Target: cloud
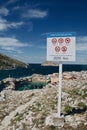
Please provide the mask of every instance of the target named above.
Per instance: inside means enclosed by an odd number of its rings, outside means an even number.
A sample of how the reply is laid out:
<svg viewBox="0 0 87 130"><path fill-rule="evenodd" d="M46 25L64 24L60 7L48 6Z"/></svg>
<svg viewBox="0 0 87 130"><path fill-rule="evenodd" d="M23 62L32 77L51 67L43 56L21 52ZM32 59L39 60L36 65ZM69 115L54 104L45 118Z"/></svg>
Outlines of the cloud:
<svg viewBox="0 0 87 130"><path fill-rule="evenodd" d="M87 42L87 36L79 36L81 37L77 37L77 42L83 42L81 43Z"/></svg>
<svg viewBox="0 0 87 130"><path fill-rule="evenodd" d="M12 47L2 46L2 48L1 46L2 50L11 51L15 51L14 47Z"/></svg>
<svg viewBox="0 0 87 130"><path fill-rule="evenodd" d="M46 46L38 46L38 48L42 49L46 49Z"/></svg>
<svg viewBox="0 0 87 130"><path fill-rule="evenodd" d="M87 43L81 44L83 43L79 43L79 45L78 43L76 48L78 48L75 50L83 51L87 51Z"/></svg>
<svg viewBox="0 0 87 130"><path fill-rule="evenodd" d="M9 28L17 28L23 25L25 23L21 21L22 22L8 22L7 20L0 17L0 31L4 31L8 29Z"/></svg>
<svg viewBox="0 0 87 130"><path fill-rule="evenodd" d="M21 16L25 18L31 18L29 19L36 18L43 18L47 16L47 11L43 11L36 9L29 9L31 10L26 10L28 11Z"/></svg>
<svg viewBox="0 0 87 130"><path fill-rule="evenodd" d="M76 48L77 51L87 51L87 36L82 36L84 37L77 37L77 41Z"/></svg>
<svg viewBox="0 0 87 130"><path fill-rule="evenodd" d="M13 52L13 51L19 53L19 54L24 53L19 49L22 48L27 47L31 47L32 45L28 43L23 43L18 40L19 39L6 37L1 37L0 40L0 48L3 50Z"/></svg>
<svg viewBox="0 0 87 130"><path fill-rule="evenodd" d="M21 0L9 0L5 3L3 4L6 6L8 6L17 2Z"/></svg>
<svg viewBox="0 0 87 130"><path fill-rule="evenodd" d="M23 8L19 6L16 6L12 8L13 11L20 10Z"/></svg>
<svg viewBox="0 0 87 130"><path fill-rule="evenodd" d="M9 14L9 10L8 9L3 7L4 8L0 8L0 15L5 16L7 16Z"/></svg>
<svg viewBox="0 0 87 130"><path fill-rule="evenodd" d="M41 36L46 36L46 38L49 33L42 33Z"/></svg>
<svg viewBox="0 0 87 130"><path fill-rule="evenodd" d="M17 28L24 24L24 22L20 21L22 22L16 22L18 23L14 22L10 23L9 22L8 27L12 28L14 28L12 27Z"/></svg>
<svg viewBox="0 0 87 130"><path fill-rule="evenodd" d="M17 39L15 38L4 37L0 38L0 46L5 47L24 47L29 45L26 43L25 44L21 42Z"/></svg>

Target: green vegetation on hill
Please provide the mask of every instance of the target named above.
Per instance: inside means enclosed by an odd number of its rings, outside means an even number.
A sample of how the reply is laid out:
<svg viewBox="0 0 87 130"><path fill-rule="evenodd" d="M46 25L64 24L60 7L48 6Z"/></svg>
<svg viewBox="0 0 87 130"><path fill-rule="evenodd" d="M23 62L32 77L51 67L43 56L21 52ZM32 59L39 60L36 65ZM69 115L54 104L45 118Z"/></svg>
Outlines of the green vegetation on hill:
<svg viewBox="0 0 87 130"><path fill-rule="evenodd" d="M13 59L7 56L0 53L0 69L9 69L21 67L26 67L27 65L27 64L22 62L15 59Z"/></svg>

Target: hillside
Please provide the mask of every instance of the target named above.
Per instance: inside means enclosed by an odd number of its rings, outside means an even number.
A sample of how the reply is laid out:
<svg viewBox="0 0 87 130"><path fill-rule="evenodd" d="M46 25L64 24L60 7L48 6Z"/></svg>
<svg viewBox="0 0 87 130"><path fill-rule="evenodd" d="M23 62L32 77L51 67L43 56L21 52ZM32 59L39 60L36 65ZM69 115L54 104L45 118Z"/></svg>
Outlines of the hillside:
<svg viewBox="0 0 87 130"><path fill-rule="evenodd" d="M26 67L28 65L22 62L11 58L7 56L0 53L0 69L9 69L21 67Z"/></svg>

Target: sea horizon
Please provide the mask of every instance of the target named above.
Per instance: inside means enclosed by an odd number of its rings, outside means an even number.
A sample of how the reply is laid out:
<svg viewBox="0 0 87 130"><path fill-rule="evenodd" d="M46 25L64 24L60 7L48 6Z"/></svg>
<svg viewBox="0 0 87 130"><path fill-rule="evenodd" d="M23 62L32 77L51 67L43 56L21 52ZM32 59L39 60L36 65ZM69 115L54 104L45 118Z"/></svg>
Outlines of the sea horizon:
<svg viewBox="0 0 87 130"><path fill-rule="evenodd" d="M9 77L18 78L22 77L31 76L33 74L37 74L46 75L54 73L58 73L59 69L59 66L43 66L39 63L35 64L37 63L30 63L28 68L19 68L4 70L0 70L0 80L2 80ZM79 64L63 64L63 73L65 71L69 71L67 72L72 71L86 71L87 69L87 65L83 64L85 65Z"/></svg>

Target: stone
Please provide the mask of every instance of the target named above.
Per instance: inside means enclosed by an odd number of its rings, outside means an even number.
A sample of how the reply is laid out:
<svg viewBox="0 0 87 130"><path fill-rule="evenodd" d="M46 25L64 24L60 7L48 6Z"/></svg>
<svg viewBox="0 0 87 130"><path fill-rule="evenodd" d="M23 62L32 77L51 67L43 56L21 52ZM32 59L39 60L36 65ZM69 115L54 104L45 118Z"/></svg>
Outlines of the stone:
<svg viewBox="0 0 87 130"><path fill-rule="evenodd" d="M64 117L60 117L60 119L57 114L53 114L48 116L47 116L45 121L45 125L48 126L57 126L58 128L62 128L64 125Z"/></svg>
<svg viewBox="0 0 87 130"><path fill-rule="evenodd" d="M69 115L67 116L65 116L65 122L74 122L75 120L75 118L73 116Z"/></svg>

